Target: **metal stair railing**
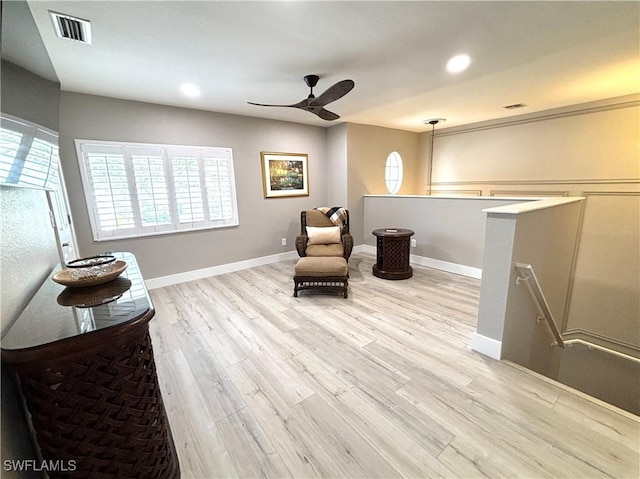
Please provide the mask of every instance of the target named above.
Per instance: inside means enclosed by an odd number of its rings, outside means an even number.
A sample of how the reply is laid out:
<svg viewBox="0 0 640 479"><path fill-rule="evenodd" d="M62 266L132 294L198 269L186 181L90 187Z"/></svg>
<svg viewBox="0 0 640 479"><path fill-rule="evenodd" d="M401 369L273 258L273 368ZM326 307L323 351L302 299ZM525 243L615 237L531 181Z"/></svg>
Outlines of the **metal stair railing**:
<svg viewBox="0 0 640 479"><path fill-rule="evenodd" d="M556 322L550 309L535 273L532 264L515 263L515 268L518 273L516 280L516 285L525 284L535 304L538 311L538 322L545 320L555 339L551 346L556 346L561 348L565 348L565 342L561 335Z"/></svg>
<svg viewBox="0 0 640 479"><path fill-rule="evenodd" d="M575 344L581 344L591 349L596 349L636 363L640 364L640 358L635 357L624 353L589 341L581 339L572 339L564 340L564 342L567 347L571 347Z"/></svg>
<svg viewBox="0 0 640 479"><path fill-rule="evenodd" d="M538 310L537 322L545 320L555 339L552 345L562 348L571 347L576 344L581 344L591 349L596 349L636 363L640 364L640 358L627 354L587 340L577 338L567 339L563 339L543 292L532 265L520 263L516 263L515 268L518 273L516 280L517 286L524 282Z"/></svg>

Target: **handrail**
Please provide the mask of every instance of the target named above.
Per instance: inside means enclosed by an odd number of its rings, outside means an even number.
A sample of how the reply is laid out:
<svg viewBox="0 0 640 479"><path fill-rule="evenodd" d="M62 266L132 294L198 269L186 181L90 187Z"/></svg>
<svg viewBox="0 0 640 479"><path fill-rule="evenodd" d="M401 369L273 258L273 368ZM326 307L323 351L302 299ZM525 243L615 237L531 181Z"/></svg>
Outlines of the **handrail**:
<svg viewBox="0 0 640 479"><path fill-rule="evenodd" d="M558 328L535 273L532 264L515 263L515 268L519 274L516 278L516 284L518 285L523 281L526 285L528 290L538 310L538 321L545 320L555 339L551 346L557 346L561 348L565 348L565 342L562 337ZM533 279L533 282L528 281Z"/></svg>
<svg viewBox="0 0 640 479"><path fill-rule="evenodd" d="M564 341L565 345L570 346L574 344L582 344L590 348L597 349L616 356L635 362L640 363L640 358L634 357L618 351L587 341L580 339L570 339Z"/></svg>

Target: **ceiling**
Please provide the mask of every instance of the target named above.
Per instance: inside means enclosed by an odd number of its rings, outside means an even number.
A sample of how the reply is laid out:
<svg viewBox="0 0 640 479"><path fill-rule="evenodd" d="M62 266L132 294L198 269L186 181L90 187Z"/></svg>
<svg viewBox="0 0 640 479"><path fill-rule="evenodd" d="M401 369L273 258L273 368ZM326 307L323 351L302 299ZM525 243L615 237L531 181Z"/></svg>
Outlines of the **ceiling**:
<svg viewBox="0 0 640 479"><path fill-rule="evenodd" d="M326 126L343 121L416 131L431 130L424 120L445 117L447 127L533 112L640 92L640 2L556 2L444 1L429 2L291 1L265 2L223 1L134 1L31 1L27 2L63 90L249 116ZM309 91L302 79L307 74L320 74L316 95L336 82L348 78L355 80L355 90L326 108L339 114L342 119L329 123L299 109L256 107L246 102L289 104L305 98ZM93 46L55 37L49 9L92 21ZM37 69L18 42L3 50L3 58L31 70ZM454 75L445 71L446 60L456 54L467 53L473 61L467 71ZM197 98L185 98L178 89L186 81L198 85L203 93ZM528 105L511 111L502 107L518 102Z"/></svg>

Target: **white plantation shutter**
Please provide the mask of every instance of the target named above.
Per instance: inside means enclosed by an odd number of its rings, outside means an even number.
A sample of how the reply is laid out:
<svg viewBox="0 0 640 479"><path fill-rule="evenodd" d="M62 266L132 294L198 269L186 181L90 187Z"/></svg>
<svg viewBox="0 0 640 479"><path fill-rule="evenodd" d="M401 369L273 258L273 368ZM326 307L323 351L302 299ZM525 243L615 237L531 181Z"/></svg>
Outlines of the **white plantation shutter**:
<svg viewBox="0 0 640 479"><path fill-rule="evenodd" d="M43 128L23 120L15 119L3 114L1 119L0 136L0 183L57 190L59 185L59 165L57 136Z"/></svg>
<svg viewBox="0 0 640 479"><path fill-rule="evenodd" d="M133 232L135 225L131 195L128 183L124 154L119 148L96 148L92 151L87 153L85 160L85 164L88 180L88 188L91 193L94 219L103 237L117 235L117 232L128 229Z"/></svg>
<svg viewBox="0 0 640 479"><path fill-rule="evenodd" d="M20 176L19 184L37 186L51 189L57 187L58 183L58 145L36 137L33 141Z"/></svg>
<svg viewBox="0 0 640 479"><path fill-rule="evenodd" d="M3 126L0 132L0 183L9 183L8 179L14 167L14 162L18 155L23 136L23 134L18 132L7 129Z"/></svg>
<svg viewBox="0 0 640 479"><path fill-rule="evenodd" d="M205 209L203 193L202 177L199 166L198 157L180 156L171 156L171 162L176 199L176 203L178 214L178 222L182 224L197 223L205 220Z"/></svg>
<svg viewBox="0 0 640 479"><path fill-rule="evenodd" d="M152 226L157 227L164 225L171 225L171 206L162 148L151 149L131 148L131 161L135 183L135 191L137 195L138 212L141 226L146 227Z"/></svg>
<svg viewBox="0 0 640 479"><path fill-rule="evenodd" d="M237 225L238 221L232 153L228 148L177 147L167 145L137 144L76 140L86 198L91 217L94 239L101 240Z"/></svg>
<svg viewBox="0 0 640 479"><path fill-rule="evenodd" d="M233 221L236 215L235 207L235 195L232 163L230 160L230 152L220 151L215 155L203 155L204 168L205 172L205 186L207 194L207 201L211 220L219 222L223 224L227 221Z"/></svg>

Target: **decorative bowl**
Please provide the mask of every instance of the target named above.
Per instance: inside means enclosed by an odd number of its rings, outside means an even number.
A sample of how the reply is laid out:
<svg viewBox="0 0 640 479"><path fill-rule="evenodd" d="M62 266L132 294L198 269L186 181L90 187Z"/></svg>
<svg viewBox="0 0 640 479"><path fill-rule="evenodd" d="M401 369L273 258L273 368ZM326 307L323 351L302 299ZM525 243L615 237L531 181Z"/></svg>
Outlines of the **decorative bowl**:
<svg viewBox="0 0 640 479"><path fill-rule="evenodd" d="M87 287L102 284L113 280L119 276L127 267L127 262L118 260L109 264L108 267L101 266L95 270L91 270L91 268L85 268L89 271L83 271L80 269L62 269L53 275L52 280L65 286L72 287Z"/></svg>

